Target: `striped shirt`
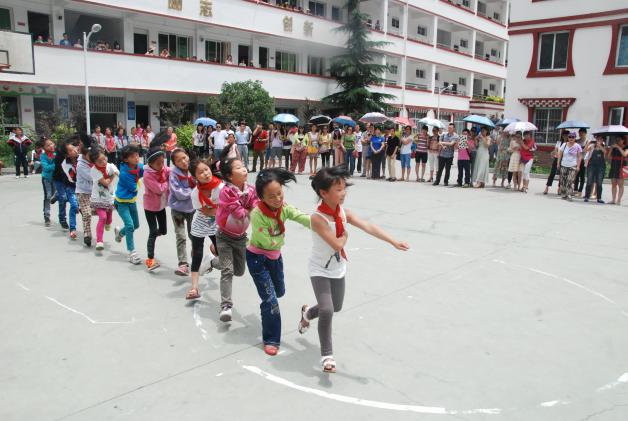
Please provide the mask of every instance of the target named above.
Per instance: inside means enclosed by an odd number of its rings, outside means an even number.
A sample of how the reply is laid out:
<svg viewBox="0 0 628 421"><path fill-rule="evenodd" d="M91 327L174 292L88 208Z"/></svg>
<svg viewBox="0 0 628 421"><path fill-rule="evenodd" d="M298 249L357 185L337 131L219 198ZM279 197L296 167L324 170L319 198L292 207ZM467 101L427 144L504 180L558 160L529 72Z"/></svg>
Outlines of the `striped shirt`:
<svg viewBox="0 0 628 421"><path fill-rule="evenodd" d="M202 206L199 197L199 190L195 187L192 191L191 196L192 204L195 210L196 210L192 219L191 234L196 237L203 238L207 236L211 236L216 235L218 227L216 226L215 216L208 216L201 212ZM212 190L210 200L218 205L219 194L224 184L222 182L220 186Z"/></svg>

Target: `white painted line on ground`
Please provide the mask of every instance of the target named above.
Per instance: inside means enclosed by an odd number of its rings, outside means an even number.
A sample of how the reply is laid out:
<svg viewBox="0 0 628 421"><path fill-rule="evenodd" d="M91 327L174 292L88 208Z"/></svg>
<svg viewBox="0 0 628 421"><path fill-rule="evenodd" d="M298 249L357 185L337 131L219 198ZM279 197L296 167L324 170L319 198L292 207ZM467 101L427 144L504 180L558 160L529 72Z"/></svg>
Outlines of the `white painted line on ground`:
<svg viewBox="0 0 628 421"><path fill-rule="evenodd" d="M93 324L131 324L136 322L134 317L129 321L98 321L90 317L84 313L68 306L60 302L54 298L45 295L45 298L53 302L63 308L73 313L77 314L81 316Z"/></svg>
<svg viewBox="0 0 628 421"><path fill-rule="evenodd" d="M193 317L195 324L195 326L199 329L201 333L201 337L202 337L204 341L207 341L207 333L206 329L204 329L201 317L199 313L200 304L199 300L194 303L193 312Z"/></svg>
<svg viewBox="0 0 628 421"><path fill-rule="evenodd" d="M30 289L22 284L20 283L15 284L21 288L26 291L30 291Z"/></svg>
<svg viewBox="0 0 628 421"><path fill-rule="evenodd" d="M331 393L308 387L298 385L290 381L276 376L266 372L257 367L244 365L243 368L266 379L276 383L290 388L321 397L345 403L374 408L391 410L409 412L447 415L470 414L485 414L494 415L499 414L503 411L498 408L485 408L466 410L451 410L441 407L437 407L414 405L406 405L368 400Z"/></svg>
<svg viewBox="0 0 628 421"><path fill-rule="evenodd" d="M612 389L620 385L628 383L628 372L627 372L623 374L616 380L601 387L596 390L597 392L601 392Z"/></svg>
<svg viewBox="0 0 628 421"><path fill-rule="evenodd" d="M572 403L569 401L565 401L555 400L553 401L549 401L541 403L539 406L544 407L552 407L560 405L566 405Z"/></svg>

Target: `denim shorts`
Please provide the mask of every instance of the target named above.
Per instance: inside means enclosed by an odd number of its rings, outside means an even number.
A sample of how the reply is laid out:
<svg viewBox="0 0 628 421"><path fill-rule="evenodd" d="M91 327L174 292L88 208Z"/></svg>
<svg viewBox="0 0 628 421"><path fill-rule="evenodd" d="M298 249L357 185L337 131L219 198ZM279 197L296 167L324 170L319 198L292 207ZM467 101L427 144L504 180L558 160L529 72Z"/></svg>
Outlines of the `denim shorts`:
<svg viewBox="0 0 628 421"><path fill-rule="evenodd" d="M400 156L401 164L401 168L411 168L411 154L401 154Z"/></svg>
<svg viewBox="0 0 628 421"><path fill-rule="evenodd" d="M283 155L283 147L272 147L271 150L270 157L273 158L281 158Z"/></svg>

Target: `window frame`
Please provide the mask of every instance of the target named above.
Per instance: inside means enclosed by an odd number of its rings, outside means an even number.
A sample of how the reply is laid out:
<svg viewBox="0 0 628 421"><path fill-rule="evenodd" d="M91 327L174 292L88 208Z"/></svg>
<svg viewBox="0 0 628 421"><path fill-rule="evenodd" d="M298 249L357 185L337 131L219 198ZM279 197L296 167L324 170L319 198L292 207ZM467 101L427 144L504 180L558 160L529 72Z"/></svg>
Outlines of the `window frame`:
<svg viewBox="0 0 628 421"><path fill-rule="evenodd" d="M559 111L560 114L558 119L556 119L556 126L559 125L562 120L564 113L564 107L535 107L532 116L532 123L536 125L539 129L535 134L535 141L540 144L555 144L555 142L559 140L560 136L559 132L556 129L556 127L551 128L549 124L550 120L550 115L551 111ZM547 120L547 126L545 131L541 130L542 125L538 124L537 117L537 112L547 112L546 122ZM543 135L543 139L539 139L538 135ZM556 138L554 139L550 139L550 135Z"/></svg>
<svg viewBox="0 0 628 421"><path fill-rule="evenodd" d="M570 45L571 41L568 35L567 41L565 63L565 67L557 68L554 67L556 59L556 51L558 35L561 34L569 34L569 31L557 31L555 32L546 32L538 34L539 40L539 44L537 56L537 70L543 72L563 72L567 69L568 65L567 61L569 54ZM541 57L543 50L541 41L544 36L553 35L551 63L552 68L541 68Z"/></svg>
<svg viewBox="0 0 628 421"><path fill-rule="evenodd" d="M0 9L3 9L8 11L9 17L9 28L3 30L13 31L14 25L13 10L11 7L3 5Z"/></svg>
<svg viewBox="0 0 628 421"><path fill-rule="evenodd" d="M527 78L552 77L562 77L575 76L575 73L573 63L573 56L574 36L576 28L574 27L567 29L558 31L538 30L531 32L533 39L533 46ZM539 69L540 49L540 45L541 35L551 33L555 33L569 32L567 51L567 56L566 69L563 70ZM552 61L553 63L554 54L552 54Z"/></svg>
<svg viewBox="0 0 628 421"><path fill-rule="evenodd" d="M628 63L624 64L619 64L619 51L620 53L622 34L623 30L624 30L628 31L628 24L622 24L624 25L619 25L618 30L618 32L615 38L617 41L617 45L615 51L615 67L623 69L623 68L627 68L628 70Z"/></svg>
<svg viewBox="0 0 628 421"><path fill-rule="evenodd" d="M623 121L624 121L626 112L626 108L621 106L612 106L614 107L609 107L608 113L608 117L607 115L609 125L622 125ZM615 110L620 110L620 115L619 122L615 124L612 120L612 115Z"/></svg>
<svg viewBox="0 0 628 421"><path fill-rule="evenodd" d="M292 52L286 51L282 51L279 50L275 51L275 70L292 73L296 73L298 68L297 54ZM284 69L282 65L281 66L282 60L282 56L284 55L289 55L294 57L294 70L292 70ZM280 68L277 67L279 64Z"/></svg>

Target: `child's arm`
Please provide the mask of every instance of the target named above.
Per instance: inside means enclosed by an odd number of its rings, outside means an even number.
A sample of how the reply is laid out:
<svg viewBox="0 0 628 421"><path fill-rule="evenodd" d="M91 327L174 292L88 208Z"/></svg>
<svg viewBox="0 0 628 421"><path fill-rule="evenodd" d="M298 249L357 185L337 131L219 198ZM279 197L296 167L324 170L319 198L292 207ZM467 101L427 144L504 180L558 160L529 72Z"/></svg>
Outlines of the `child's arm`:
<svg viewBox="0 0 628 421"><path fill-rule="evenodd" d="M332 230L328 222L321 216L317 214L314 214L311 219L311 229L317 233L334 251L338 252L343 249L346 244L348 237L347 230L340 238L336 237L336 234Z"/></svg>
<svg viewBox="0 0 628 421"><path fill-rule="evenodd" d="M191 193L191 189L182 186L176 179L177 175L172 173L170 177L169 187L171 195L174 195L177 200L189 200Z"/></svg>
<svg viewBox="0 0 628 421"><path fill-rule="evenodd" d="M244 207L241 200L240 194L231 190L227 188L223 188L220 194L219 199L219 207L223 209L228 213L233 215L233 217L237 219L241 219L245 218L249 214L249 210Z"/></svg>
<svg viewBox="0 0 628 421"><path fill-rule="evenodd" d="M103 177L102 176L99 180L99 184L100 184L103 186L107 187L113 182L113 178L109 178L107 179Z"/></svg>
<svg viewBox="0 0 628 421"><path fill-rule="evenodd" d="M404 242L397 241L377 225L368 222L362 219L350 211L345 209L346 216L347 218L347 222L359 228L365 232L381 240L389 243L399 250L407 251L409 249L409 245Z"/></svg>
<svg viewBox="0 0 628 421"><path fill-rule="evenodd" d="M310 215L304 213L298 209L290 205L286 205L284 208L285 214L285 220L291 220L300 224L307 228L311 228L311 220Z"/></svg>

